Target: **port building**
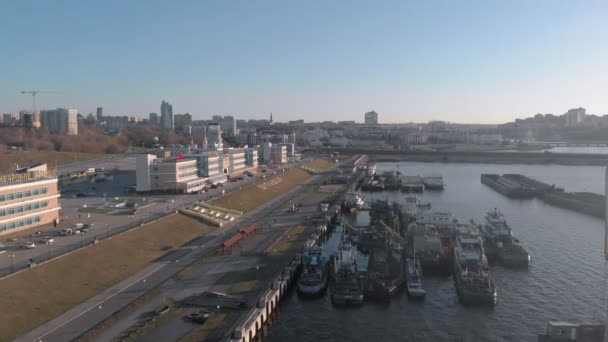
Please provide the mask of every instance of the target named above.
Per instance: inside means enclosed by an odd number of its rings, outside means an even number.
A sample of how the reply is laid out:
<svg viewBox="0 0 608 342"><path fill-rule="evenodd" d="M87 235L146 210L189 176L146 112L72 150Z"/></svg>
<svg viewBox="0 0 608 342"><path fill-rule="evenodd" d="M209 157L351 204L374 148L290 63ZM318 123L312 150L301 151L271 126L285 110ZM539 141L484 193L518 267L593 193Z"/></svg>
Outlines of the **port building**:
<svg viewBox="0 0 608 342"><path fill-rule="evenodd" d="M56 170L48 170L46 164L41 164L19 169L14 172L0 175L0 235L4 235L46 224L58 222L60 206L59 200L58 181Z"/></svg>

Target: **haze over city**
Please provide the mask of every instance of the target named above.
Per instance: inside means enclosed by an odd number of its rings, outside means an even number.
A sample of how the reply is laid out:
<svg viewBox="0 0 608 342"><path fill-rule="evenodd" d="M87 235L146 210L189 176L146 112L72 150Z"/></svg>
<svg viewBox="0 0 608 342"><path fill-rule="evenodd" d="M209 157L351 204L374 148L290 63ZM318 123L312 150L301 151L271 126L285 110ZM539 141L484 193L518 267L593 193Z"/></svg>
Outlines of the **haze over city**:
<svg viewBox="0 0 608 342"><path fill-rule="evenodd" d="M230 114L242 119L265 118L273 111L276 121L304 119L308 122L330 120L362 120L362 113L373 109L380 113L381 122L425 122L432 119L471 123L502 123L540 113L564 114L570 108L585 107L588 113L602 115L608 113L604 84L608 69L608 45L597 43L606 40L608 3L604 1L515 1L505 2L469 1L463 2L441 1L410 3L399 1L370 2L348 1L286 3L279 1L253 2L211 2L185 1L174 7L159 1L134 2L106 1L97 3L73 1L34 2L20 1L0 3L0 37L3 53L0 57L0 112L16 112L31 107L31 97L19 94L21 90L47 90L61 93L38 97L39 108L71 107L85 115L102 105L107 115L134 115L144 117L150 112L157 112L162 99L170 100L177 112L191 112L194 119L206 119L215 114Z"/></svg>

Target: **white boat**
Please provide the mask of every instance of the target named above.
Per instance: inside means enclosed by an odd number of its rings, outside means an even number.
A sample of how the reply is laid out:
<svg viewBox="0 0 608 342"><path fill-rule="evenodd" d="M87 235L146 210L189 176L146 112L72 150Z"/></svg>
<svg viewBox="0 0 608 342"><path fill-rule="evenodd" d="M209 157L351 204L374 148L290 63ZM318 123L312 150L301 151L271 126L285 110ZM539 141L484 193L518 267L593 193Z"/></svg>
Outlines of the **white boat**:
<svg viewBox="0 0 608 342"><path fill-rule="evenodd" d="M341 243L332 258L332 275L330 291L333 305L358 305L363 303L363 289L359 277L358 270L355 258L355 250L347 237L343 237Z"/></svg>
<svg viewBox="0 0 608 342"><path fill-rule="evenodd" d="M312 247L305 250L302 256L302 272L298 280L297 285L298 292L305 295L318 295L323 293L327 287L328 279L328 269L327 262L323 254L323 249L319 247Z"/></svg>
<svg viewBox="0 0 608 342"><path fill-rule="evenodd" d="M415 257L408 257L406 260L406 279L407 293L410 297L417 298L424 298L426 294L423 277L422 269L419 260Z"/></svg>
<svg viewBox="0 0 608 342"><path fill-rule="evenodd" d="M344 209L349 211L353 209L361 210L364 209L365 205L365 201L364 197L359 194L360 193L351 192L347 194L346 195L344 202Z"/></svg>
<svg viewBox="0 0 608 342"><path fill-rule="evenodd" d="M467 224L459 224L456 229L456 243L454 249L454 276L456 291L462 303L469 304L487 304L494 305L497 301L497 293L493 279L483 247L479 231L476 226Z"/></svg>

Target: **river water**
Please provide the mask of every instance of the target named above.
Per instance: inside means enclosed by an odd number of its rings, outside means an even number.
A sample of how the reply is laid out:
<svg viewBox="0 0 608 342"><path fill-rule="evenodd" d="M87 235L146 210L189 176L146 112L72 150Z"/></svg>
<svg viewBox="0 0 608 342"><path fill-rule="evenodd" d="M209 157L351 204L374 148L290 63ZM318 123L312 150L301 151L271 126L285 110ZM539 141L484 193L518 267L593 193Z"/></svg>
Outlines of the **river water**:
<svg viewBox="0 0 608 342"><path fill-rule="evenodd" d="M585 191L604 193L604 169L600 167L523 165L454 164L402 162L398 163L378 163L378 171L397 170L406 175L442 175L446 184L445 191L429 192L419 195L422 201L431 202L434 210L449 210L461 221L472 219L482 223L486 211L498 208L503 212L515 234L522 242L530 254L532 262L529 270L513 270L493 265L492 270L498 290L499 302L494 308L466 307L458 303L451 277L425 277L427 296L424 302L410 302L405 294L395 297L389 304L376 304L369 302L358 308L337 309L332 306L328 295L314 300L300 298L294 291L281 303L279 318L270 328L267 341L488 341L536 341L536 335L543 332L547 321L554 320L594 323L606 321L608 309L608 264L603 257L604 222L600 219L548 205L539 200L511 200L480 183L480 173L520 173L564 188L568 191ZM363 193L367 200L374 198L403 201L405 194L398 192ZM336 233L326 244L325 250L334 250L338 238Z"/></svg>

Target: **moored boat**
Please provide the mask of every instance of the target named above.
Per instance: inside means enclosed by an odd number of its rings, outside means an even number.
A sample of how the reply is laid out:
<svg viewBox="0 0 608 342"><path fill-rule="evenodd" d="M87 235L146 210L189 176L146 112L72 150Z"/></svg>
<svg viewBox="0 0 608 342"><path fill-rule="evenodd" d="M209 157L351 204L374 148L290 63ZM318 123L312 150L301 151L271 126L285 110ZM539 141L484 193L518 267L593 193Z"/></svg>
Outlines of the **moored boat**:
<svg viewBox="0 0 608 342"><path fill-rule="evenodd" d="M364 294L361 282L359 277L358 270L355 258L355 251L348 238L343 237L338 249L332 257L331 268L330 294L333 305L359 305L363 303Z"/></svg>
<svg viewBox="0 0 608 342"><path fill-rule="evenodd" d="M479 231L475 226L467 224L457 225L456 242L454 249L454 277L456 290L461 302L465 304L481 304L494 305L497 301L497 293L492 275L490 271L486 256L485 256Z"/></svg>
<svg viewBox="0 0 608 342"><path fill-rule="evenodd" d="M406 285L407 293L410 297L415 298L424 298L426 294L424 284L422 268L418 259L414 256L415 257L408 257L406 260Z"/></svg>
<svg viewBox="0 0 608 342"><path fill-rule="evenodd" d="M322 294L326 289L328 281L328 266L324 256L322 248L318 247L312 247L305 250L302 256L302 273L301 273L297 283L297 289L300 294L313 296Z"/></svg>
<svg viewBox="0 0 608 342"><path fill-rule="evenodd" d="M502 213L496 209L486 214L486 224L481 226L481 230L484 244L484 249L489 260L496 260L504 266L511 267L526 267L529 265L530 257L527 251L513 235L511 229Z"/></svg>

